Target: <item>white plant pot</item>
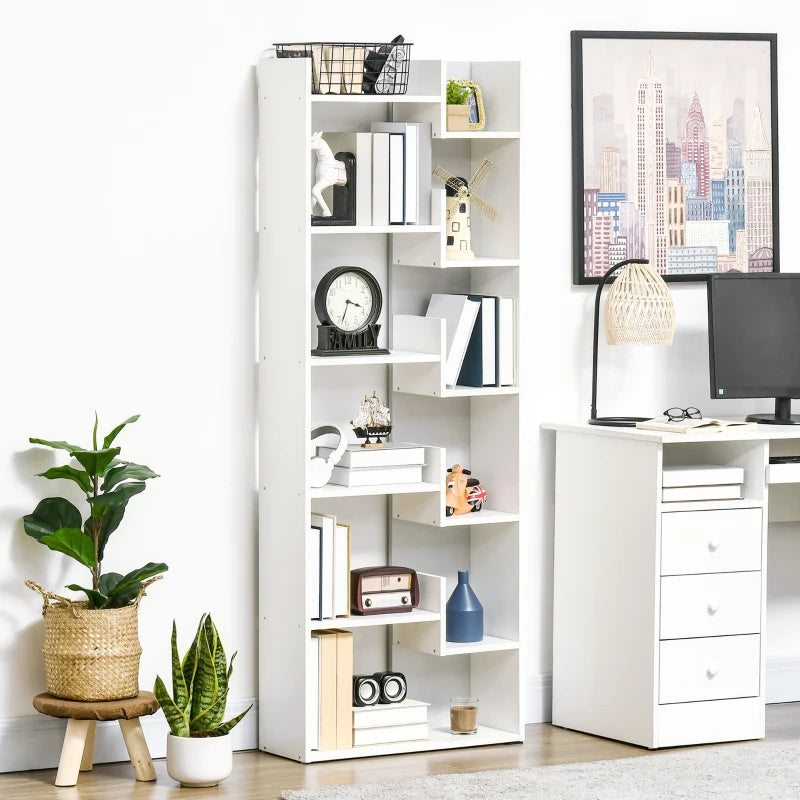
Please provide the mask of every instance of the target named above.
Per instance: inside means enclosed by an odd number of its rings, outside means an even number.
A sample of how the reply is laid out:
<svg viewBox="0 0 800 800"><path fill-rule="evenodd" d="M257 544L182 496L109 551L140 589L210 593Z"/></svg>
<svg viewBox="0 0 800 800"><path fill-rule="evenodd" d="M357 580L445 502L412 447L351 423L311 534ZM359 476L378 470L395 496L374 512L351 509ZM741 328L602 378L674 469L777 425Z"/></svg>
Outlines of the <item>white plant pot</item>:
<svg viewBox="0 0 800 800"><path fill-rule="evenodd" d="M228 777L232 771L232 742L230 733L225 736L196 738L175 736L168 733L166 762L168 774L183 786L190 787L211 787Z"/></svg>

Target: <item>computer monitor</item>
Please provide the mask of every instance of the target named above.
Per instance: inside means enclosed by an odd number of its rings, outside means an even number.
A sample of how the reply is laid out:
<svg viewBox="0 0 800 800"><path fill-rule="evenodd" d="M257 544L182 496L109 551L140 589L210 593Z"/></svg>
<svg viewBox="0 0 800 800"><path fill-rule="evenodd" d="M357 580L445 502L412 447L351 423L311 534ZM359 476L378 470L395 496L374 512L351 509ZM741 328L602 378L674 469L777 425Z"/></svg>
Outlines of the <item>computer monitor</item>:
<svg viewBox="0 0 800 800"><path fill-rule="evenodd" d="M800 397L800 273L771 273L731 274L712 275L708 281L709 351L711 397L717 399L775 397L775 414L750 414L746 420L769 424L800 424L800 415L791 415L791 398Z"/></svg>

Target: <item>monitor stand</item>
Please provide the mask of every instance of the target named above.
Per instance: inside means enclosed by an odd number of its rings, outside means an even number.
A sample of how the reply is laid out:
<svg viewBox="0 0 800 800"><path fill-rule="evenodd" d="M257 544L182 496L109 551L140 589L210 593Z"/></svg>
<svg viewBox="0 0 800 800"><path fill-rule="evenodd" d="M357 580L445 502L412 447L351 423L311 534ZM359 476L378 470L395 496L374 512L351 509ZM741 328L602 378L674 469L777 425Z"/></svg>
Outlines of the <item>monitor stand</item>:
<svg viewBox="0 0 800 800"><path fill-rule="evenodd" d="M755 422L761 424L784 425L800 425L800 415L795 414L791 414L791 398L787 397L777 397L775 400L775 414L753 414L749 415L745 418L747 422Z"/></svg>

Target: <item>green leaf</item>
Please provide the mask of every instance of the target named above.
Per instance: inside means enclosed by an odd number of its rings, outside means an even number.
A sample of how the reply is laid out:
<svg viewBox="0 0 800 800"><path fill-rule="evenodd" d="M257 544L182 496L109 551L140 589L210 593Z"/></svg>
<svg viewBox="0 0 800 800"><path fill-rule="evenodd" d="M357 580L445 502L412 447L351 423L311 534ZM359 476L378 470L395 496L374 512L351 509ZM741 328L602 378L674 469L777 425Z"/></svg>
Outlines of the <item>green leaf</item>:
<svg viewBox="0 0 800 800"><path fill-rule="evenodd" d="M114 586L109 588L107 593L110 601L118 598L127 593L136 585L137 593L142 581L168 570L168 566L164 563L149 562L149 563L138 569L118 578ZM109 575L118 575L115 573L106 573Z"/></svg>
<svg viewBox="0 0 800 800"><path fill-rule="evenodd" d="M227 690L227 661L222 643L210 614L206 618L204 626L208 640L211 646L211 650L215 668L220 695Z"/></svg>
<svg viewBox="0 0 800 800"><path fill-rule="evenodd" d="M228 691L223 694L219 694L216 700L209 709L190 721L190 727L192 732L209 731L213 730L221 723L224 716L227 701Z"/></svg>
<svg viewBox="0 0 800 800"><path fill-rule="evenodd" d="M51 480L56 479L66 479L71 480L78 484L83 491L88 494L92 491L91 481L88 474L84 471L78 470L71 466L65 465L66 466L54 467L49 469L42 473L38 473L37 475Z"/></svg>
<svg viewBox="0 0 800 800"><path fill-rule="evenodd" d="M105 438L103 444L103 448L108 448L120 432L127 424L131 424L139 419L140 415L137 414L130 417L113 429Z"/></svg>
<svg viewBox="0 0 800 800"><path fill-rule="evenodd" d="M84 452L85 449L79 446L71 444L65 441L46 440L38 438L29 438L30 443L43 445L55 449L62 449L67 451L72 455L79 452Z"/></svg>
<svg viewBox="0 0 800 800"><path fill-rule="evenodd" d="M77 508L64 498L55 497L42 499L32 513L23 517L23 523L26 534L40 541L43 536L52 534L62 528L80 528L82 519L81 515Z"/></svg>
<svg viewBox="0 0 800 800"><path fill-rule="evenodd" d="M248 708L228 721L218 726L209 732L209 736L220 736L225 735L242 720L245 715L252 709L252 703Z"/></svg>
<svg viewBox="0 0 800 800"><path fill-rule="evenodd" d="M72 454L91 476L102 476L113 460L120 452L120 447L97 450L83 450Z"/></svg>
<svg viewBox="0 0 800 800"><path fill-rule="evenodd" d="M190 720L190 728L196 731L195 720L200 717L216 703L218 696L218 684L210 644L205 629L203 627L200 632L197 647L197 667L193 684L192 701L192 708Z"/></svg>
<svg viewBox="0 0 800 800"><path fill-rule="evenodd" d="M89 607L92 608L98 609L106 607L106 605L108 598L100 591L86 588L76 584L70 584L65 587L73 591L84 591L89 601Z"/></svg>
<svg viewBox="0 0 800 800"><path fill-rule="evenodd" d="M48 535L43 536L38 540L51 549L65 554L69 556L90 568L96 567L93 541L78 528L65 527L59 529Z"/></svg>
<svg viewBox="0 0 800 800"><path fill-rule="evenodd" d="M182 670L189 695L189 702L191 703L195 675L197 668L197 647L199 635L202 628L204 617L201 617L200 625L193 641L183 659L181 663Z"/></svg>
<svg viewBox="0 0 800 800"><path fill-rule="evenodd" d="M92 497L87 498L89 503L93 506L93 514L95 509L125 504L133 496L144 491L147 485L143 482L136 482L134 483L127 483L120 487L119 489Z"/></svg>
<svg viewBox="0 0 800 800"><path fill-rule="evenodd" d="M157 676L154 686L154 694L160 705L163 711L173 735L178 736L188 737L190 733L190 729L188 717L175 702L168 692L161 678Z"/></svg>
<svg viewBox="0 0 800 800"><path fill-rule="evenodd" d="M103 492L107 492L120 482L127 480L132 480L143 481L147 479L159 477L160 476L146 466L129 462L120 466L116 466L106 472L104 480L101 487Z"/></svg>
<svg viewBox="0 0 800 800"><path fill-rule="evenodd" d="M98 507L98 512L103 512L101 526L98 538L98 556L101 561L103 559L105 547L110 536L119 526L124 516L127 503L123 504L104 508Z"/></svg>
<svg viewBox="0 0 800 800"><path fill-rule="evenodd" d="M177 643L177 632L175 620L173 620L173 625L171 641L172 665L173 696L176 704L188 715L190 705L190 696L187 687L179 655Z"/></svg>

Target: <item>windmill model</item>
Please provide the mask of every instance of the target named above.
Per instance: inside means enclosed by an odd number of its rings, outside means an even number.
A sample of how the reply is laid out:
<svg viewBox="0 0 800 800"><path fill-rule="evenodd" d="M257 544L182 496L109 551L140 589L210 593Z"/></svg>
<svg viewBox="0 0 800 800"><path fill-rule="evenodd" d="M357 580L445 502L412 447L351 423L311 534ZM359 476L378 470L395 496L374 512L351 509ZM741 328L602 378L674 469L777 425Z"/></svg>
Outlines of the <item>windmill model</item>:
<svg viewBox="0 0 800 800"><path fill-rule="evenodd" d="M444 183L446 187L446 217L447 239L446 255L448 260L467 260L474 259L475 255L471 248L471 238L470 209L472 204L492 222L498 217L498 211L475 193L493 167L493 163L484 158L469 181L454 175L442 167L437 165L433 171L433 176Z"/></svg>

